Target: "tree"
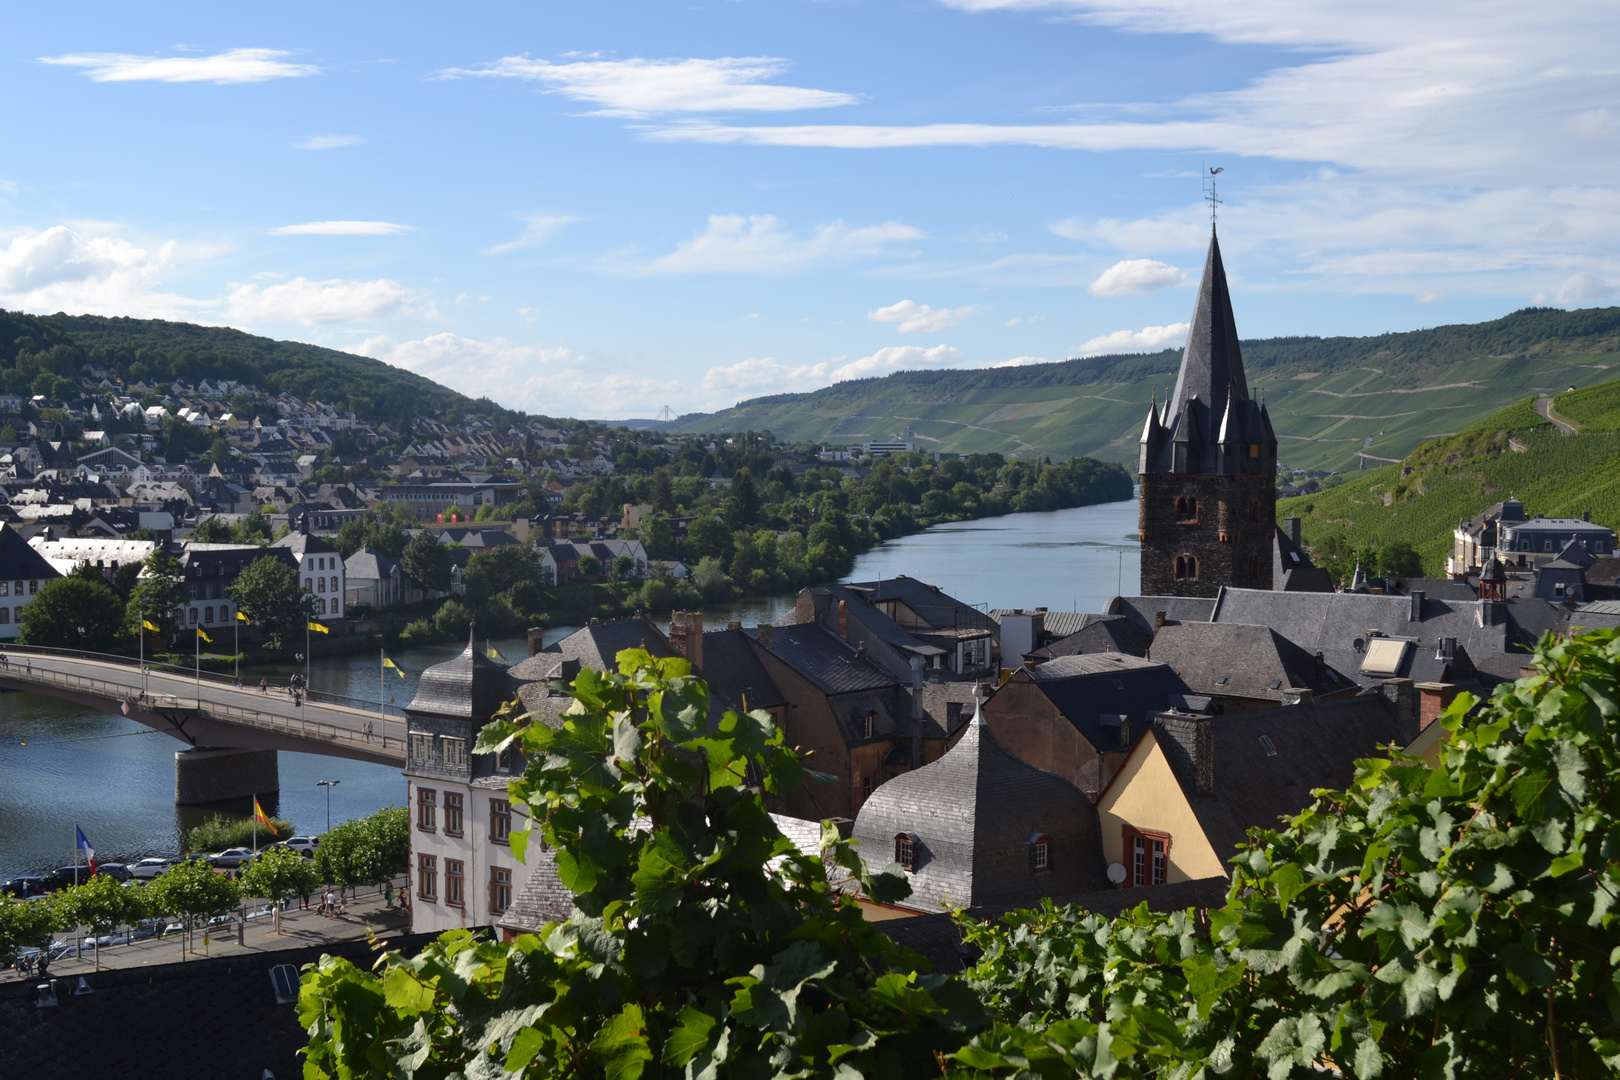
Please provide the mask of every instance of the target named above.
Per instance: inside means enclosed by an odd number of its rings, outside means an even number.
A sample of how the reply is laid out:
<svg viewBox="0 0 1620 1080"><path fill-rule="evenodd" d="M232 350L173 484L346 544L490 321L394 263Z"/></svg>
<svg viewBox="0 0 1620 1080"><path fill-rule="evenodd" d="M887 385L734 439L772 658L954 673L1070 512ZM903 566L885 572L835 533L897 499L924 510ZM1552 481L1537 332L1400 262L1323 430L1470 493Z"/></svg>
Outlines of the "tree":
<svg viewBox="0 0 1620 1080"><path fill-rule="evenodd" d="M405 807L390 807L364 818L350 820L335 826L322 836L320 845L315 849L314 870L323 880L343 888L364 884L377 884L407 872L409 856L409 817Z"/></svg>
<svg viewBox="0 0 1620 1080"><path fill-rule="evenodd" d="M194 923L198 917L208 918L227 913L239 903L241 895L236 883L224 875L215 872L205 861L199 859L182 862L144 887L151 912L184 916L188 950Z"/></svg>
<svg viewBox="0 0 1620 1080"><path fill-rule="evenodd" d="M194 531L193 538L196 542L207 543L230 543L232 539L232 528L217 516L211 516L199 522Z"/></svg>
<svg viewBox="0 0 1620 1080"><path fill-rule="evenodd" d="M229 443L225 438L216 436L211 443L208 453L209 460L216 464L226 464L232 460L232 449Z"/></svg>
<svg viewBox="0 0 1620 1080"><path fill-rule="evenodd" d="M500 719L484 729L476 751L489 754L520 743L531 764L511 796L528 807L534 829L511 834L512 850L520 859L537 838L545 841L581 913L542 937L501 944L453 930L412 960L390 953L373 973L328 956L305 978L299 1020L312 1034L305 1061L306 1078L365 1075L371 1049L404 1040L440 1075L509 1074L592 1077L834 1076L937 1076L940 1052L954 1049L985 1023L983 1010L958 982L901 974L902 950L867 922L839 885L857 884L872 896L895 901L907 891L901 873L868 874L850 843L825 827L822 859L800 854L767 814L764 799L801 783L803 768L767 712L729 713L711 730L707 690L684 660L621 652L619 673L582 672L572 688L579 703L559 730Z"/></svg>
<svg viewBox="0 0 1620 1080"><path fill-rule="evenodd" d="M76 574L47 581L33 600L21 609L18 620L21 625L20 644L85 649L101 652L111 651L126 634L124 603L93 569L91 579Z"/></svg>
<svg viewBox="0 0 1620 1080"><path fill-rule="evenodd" d="M260 631L266 646L272 652L282 652L304 632L306 621L314 616L314 599L300 588L296 572L280 558L268 554L256 558L225 591L252 625Z"/></svg>
<svg viewBox="0 0 1620 1080"><path fill-rule="evenodd" d="M65 927L86 926L95 940L95 965L99 972L99 938L110 933L120 926L132 925L148 915L147 895L142 888L123 888L122 883L109 875L97 873L82 884L71 886L52 895L48 903L55 909L57 925Z"/></svg>
<svg viewBox="0 0 1620 1080"><path fill-rule="evenodd" d="M705 598L711 601L725 600L731 596L731 580L723 563L717 558L705 556L693 570L691 576L692 582Z"/></svg>
<svg viewBox="0 0 1620 1080"><path fill-rule="evenodd" d="M238 544L255 544L259 546L265 546L269 543L272 531L269 520L256 508L231 527L231 541Z"/></svg>
<svg viewBox="0 0 1620 1080"><path fill-rule="evenodd" d="M442 593L449 591L451 584L451 554L431 531L424 529L411 539L404 549L401 564L404 572L424 590Z"/></svg>
<svg viewBox="0 0 1620 1080"><path fill-rule="evenodd" d="M392 518L368 511L364 516L345 522L338 531L334 543L343 557L347 558L366 545L381 553L396 558L403 554L409 539L404 532Z"/></svg>
<svg viewBox="0 0 1620 1080"><path fill-rule="evenodd" d="M0 967L14 963L19 950L26 948L44 949L49 946L57 926L53 909L45 902L31 902L0 898Z"/></svg>
<svg viewBox="0 0 1620 1080"><path fill-rule="evenodd" d="M281 902L293 896L307 895L315 890L320 882L312 862L289 848L276 846L260 852L239 876L239 885L244 895L270 899L274 906L274 932L281 933Z"/></svg>
<svg viewBox="0 0 1620 1080"><path fill-rule="evenodd" d="M1381 573L1385 576L1396 577L1421 577L1423 572L1421 556L1407 541L1397 539L1384 546L1379 553L1379 565Z"/></svg>
<svg viewBox="0 0 1620 1080"><path fill-rule="evenodd" d="M732 531L727 523L711 515L705 514L690 523L684 547L685 560L693 566L706 556L729 562L732 555L733 541Z"/></svg>
<svg viewBox="0 0 1620 1080"><path fill-rule="evenodd" d="M185 602L181 584L182 571L178 561L160 546L141 564L140 576L132 589L126 608L126 622L132 635L142 633L142 621L156 626L161 633L171 634L178 628L180 612Z"/></svg>
<svg viewBox="0 0 1620 1080"><path fill-rule="evenodd" d="M734 476L726 502L726 518L734 529L745 529L757 523L760 505L759 491L752 472L745 467L738 470Z"/></svg>
<svg viewBox="0 0 1620 1080"><path fill-rule="evenodd" d="M678 546L667 520L661 516L655 515L644 519L639 526L638 536L650 560L668 560L678 557Z"/></svg>
<svg viewBox="0 0 1620 1080"><path fill-rule="evenodd" d="M464 580L468 600L481 614L487 610L491 600L500 599L514 612L525 617L538 614L544 609L543 570L538 551L526 545L508 544L475 552L469 561Z"/></svg>

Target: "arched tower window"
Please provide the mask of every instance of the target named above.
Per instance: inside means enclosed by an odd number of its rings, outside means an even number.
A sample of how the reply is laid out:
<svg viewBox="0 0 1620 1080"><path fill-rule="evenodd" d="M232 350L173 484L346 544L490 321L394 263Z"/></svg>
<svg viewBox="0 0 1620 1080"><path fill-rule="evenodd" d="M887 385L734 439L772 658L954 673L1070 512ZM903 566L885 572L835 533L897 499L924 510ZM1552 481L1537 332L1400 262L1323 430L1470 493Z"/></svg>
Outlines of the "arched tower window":
<svg viewBox="0 0 1620 1080"><path fill-rule="evenodd" d="M1181 523L1195 523L1198 519L1198 507L1197 500L1190 496L1178 496L1175 505L1177 521Z"/></svg>
<svg viewBox="0 0 1620 1080"><path fill-rule="evenodd" d="M1199 581L1198 562L1197 557L1185 554L1176 556L1174 564L1175 580L1180 581Z"/></svg>

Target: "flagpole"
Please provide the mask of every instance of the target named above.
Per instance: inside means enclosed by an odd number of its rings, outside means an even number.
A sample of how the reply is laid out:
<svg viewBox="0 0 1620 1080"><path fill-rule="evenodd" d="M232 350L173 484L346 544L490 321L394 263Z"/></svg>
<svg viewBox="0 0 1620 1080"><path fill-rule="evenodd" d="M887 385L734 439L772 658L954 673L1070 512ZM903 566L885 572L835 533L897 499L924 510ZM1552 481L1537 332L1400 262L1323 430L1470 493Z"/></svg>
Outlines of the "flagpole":
<svg viewBox="0 0 1620 1080"><path fill-rule="evenodd" d="M257 799L257 793L253 794L253 820L252 833L253 851L256 857L257 847L257 828L259 812L260 808Z"/></svg>
<svg viewBox="0 0 1620 1080"><path fill-rule="evenodd" d="M240 611L238 610L233 621L233 651L235 658L235 681L240 686L240 654L239 641Z"/></svg>
<svg viewBox="0 0 1620 1080"><path fill-rule="evenodd" d="M200 645L202 634L201 628L199 627L194 638L194 656L197 708L200 710Z"/></svg>
<svg viewBox="0 0 1620 1080"><path fill-rule="evenodd" d="M386 720L386 666L385 662L386 656L385 649L379 649L379 715L381 719Z"/></svg>

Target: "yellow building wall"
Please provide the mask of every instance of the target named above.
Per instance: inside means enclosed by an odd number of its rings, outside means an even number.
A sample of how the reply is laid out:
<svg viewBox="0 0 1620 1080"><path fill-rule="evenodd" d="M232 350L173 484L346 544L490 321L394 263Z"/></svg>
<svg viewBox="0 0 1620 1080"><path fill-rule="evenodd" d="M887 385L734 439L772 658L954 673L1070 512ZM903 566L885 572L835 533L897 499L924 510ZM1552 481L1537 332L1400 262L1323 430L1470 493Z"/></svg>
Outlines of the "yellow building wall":
<svg viewBox="0 0 1620 1080"><path fill-rule="evenodd" d="M1167 834L1171 837L1167 883L1230 875L1207 840L1152 730L1146 733L1098 803L1105 857L1109 863L1124 863L1123 827L1129 825L1140 830Z"/></svg>

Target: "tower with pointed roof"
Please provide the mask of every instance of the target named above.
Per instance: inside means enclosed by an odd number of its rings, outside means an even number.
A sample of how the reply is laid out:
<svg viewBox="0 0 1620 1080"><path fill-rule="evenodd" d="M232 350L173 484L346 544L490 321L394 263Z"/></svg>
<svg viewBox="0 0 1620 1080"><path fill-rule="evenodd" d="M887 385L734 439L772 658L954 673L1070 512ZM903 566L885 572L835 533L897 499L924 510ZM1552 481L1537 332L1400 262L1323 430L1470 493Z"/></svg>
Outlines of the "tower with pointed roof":
<svg viewBox="0 0 1620 1080"><path fill-rule="evenodd" d="M1264 404L1250 397L1217 236L1213 230L1184 355L1174 390L1162 403L1155 397L1140 440L1140 488L1141 594L1213 597L1222 586L1272 589L1277 441Z"/></svg>

